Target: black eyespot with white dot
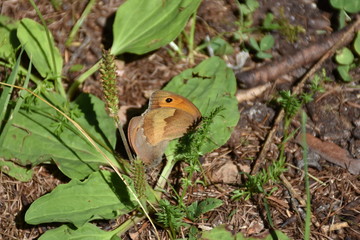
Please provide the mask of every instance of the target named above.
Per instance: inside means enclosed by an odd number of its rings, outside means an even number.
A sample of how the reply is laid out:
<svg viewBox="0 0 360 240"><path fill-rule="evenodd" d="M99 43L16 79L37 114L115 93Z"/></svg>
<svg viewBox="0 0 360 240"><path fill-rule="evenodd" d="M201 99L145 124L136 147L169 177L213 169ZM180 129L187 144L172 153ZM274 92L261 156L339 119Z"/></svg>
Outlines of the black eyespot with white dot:
<svg viewBox="0 0 360 240"><path fill-rule="evenodd" d="M171 98L166 98L166 100L164 100L168 103L170 103L174 100Z"/></svg>

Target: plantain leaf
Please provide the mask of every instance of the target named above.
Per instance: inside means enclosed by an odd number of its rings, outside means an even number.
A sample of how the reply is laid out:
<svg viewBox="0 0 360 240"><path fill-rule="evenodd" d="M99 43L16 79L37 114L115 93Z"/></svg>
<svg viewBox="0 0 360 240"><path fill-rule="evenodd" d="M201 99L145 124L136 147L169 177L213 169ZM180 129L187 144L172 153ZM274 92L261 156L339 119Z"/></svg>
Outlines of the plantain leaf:
<svg viewBox="0 0 360 240"><path fill-rule="evenodd" d="M28 169L24 167L20 166L17 165L12 162L8 161L3 161L5 160L0 159L0 171L18 180L23 182L27 182L31 180L32 178L33 171L32 169Z"/></svg>
<svg viewBox="0 0 360 240"><path fill-rule="evenodd" d="M10 63L14 63L16 58L16 49L20 44L20 43L16 36L16 31L18 24L18 22L13 21L13 20L6 16L0 15L0 58L6 60Z"/></svg>
<svg viewBox="0 0 360 240"><path fill-rule="evenodd" d="M215 228L209 231L203 231L198 239L201 240L231 240L229 239L236 240L261 240L258 238L250 238L244 237L242 233L235 233L231 230L227 229L225 225L220 225ZM276 230L269 234L264 238L260 238L263 240L290 240L290 238L285 235L285 234L278 230Z"/></svg>
<svg viewBox="0 0 360 240"><path fill-rule="evenodd" d="M80 240L88 240L90 235L91 236L91 240L120 240L120 238L113 232L107 232L103 230L100 229L94 225L90 223L87 223L81 227L74 229L72 227L65 225L63 225L55 229L48 230L38 239L41 240L75 240L73 239Z"/></svg>
<svg viewBox="0 0 360 240"><path fill-rule="evenodd" d="M114 172L103 171L99 171L91 174L87 180L81 181L74 179L68 183L59 185L50 193L39 198L32 203L25 215L25 221L30 224L34 225L49 222L69 222L78 227L82 226L88 221L96 219L112 219L122 214L127 213L135 208L137 204L131 194L129 194L126 186ZM132 182L126 176L127 183Z"/></svg>
<svg viewBox="0 0 360 240"><path fill-rule="evenodd" d="M205 154L225 144L229 138L240 117L240 114L238 110L238 104L235 96L236 88L236 80L233 71L227 67L225 62L218 57L212 57L202 62L196 67L192 69L188 69L172 79L163 90L172 91L185 97L192 101L199 109L203 116L207 116L217 108L222 106L223 110L214 119L207 137L208 141L204 142L200 150L200 154ZM168 158L172 158L177 141L172 141L165 152Z"/></svg>
<svg viewBox="0 0 360 240"><path fill-rule="evenodd" d="M63 60L58 49L55 45L52 35L50 35L50 39L48 39L45 28L40 24L30 19L25 18L20 21L17 32L17 36L25 50L27 54L32 60L33 64L42 77L46 78L55 79L61 75Z"/></svg>
<svg viewBox="0 0 360 240"><path fill-rule="evenodd" d="M180 34L189 18L196 10L202 0L179 0L175 1L163 0L128 0L122 5L117 10L113 27L114 39L111 50L111 54L117 55L126 52L138 54L143 54L149 52L167 44L175 39Z"/></svg>
<svg viewBox="0 0 360 240"><path fill-rule="evenodd" d="M20 165L35 165L52 160L54 160L61 171L70 178L82 179L98 169L99 165L107 163L103 156L76 130L72 124L66 121L53 109L40 100L37 105L31 104L32 111L21 109L13 118L12 124L9 128L3 143L0 147L0 157L7 159L17 159L16 162ZM102 145L100 147L111 160L116 163L113 155L110 149L114 148L116 140L116 130L114 122L106 113L104 103L93 95L83 94L73 104L72 109L69 113L75 112L73 119L79 123L88 133ZM60 103L57 107L61 108L65 101L59 94L52 93L51 98Z"/></svg>

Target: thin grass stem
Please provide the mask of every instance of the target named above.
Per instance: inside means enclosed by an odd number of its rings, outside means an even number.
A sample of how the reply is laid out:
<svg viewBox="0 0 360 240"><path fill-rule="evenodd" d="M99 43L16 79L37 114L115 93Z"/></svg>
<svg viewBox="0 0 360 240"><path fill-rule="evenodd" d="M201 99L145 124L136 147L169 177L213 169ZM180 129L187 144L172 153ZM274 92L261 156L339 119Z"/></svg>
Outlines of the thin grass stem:
<svg viewBox="0 0 360 240"><path fill-rule="evenodd" d="M93 7L96 3L96 0L90 0L87 5L80 17L75 24L72 29L70 33L68 38L65 43L66 46L70 46L73 40L79 29L82 25L86 18L89 14L91 11Z"/></svg>
<svg viewBox="0 0 360 240"><path fill-rule="evenodd" d="M305 240L309 240L310 239L310 235L311 215L311 199L309 183L308 166L308 146L306 140L306 123L307 119L306 117L306 113L303 111L301 115L301 121L302 137L301 144L303 149L303 153L304 169L305 174L304 178L305 180L306 200L306 212L305 225L304 238Z"/></svg>

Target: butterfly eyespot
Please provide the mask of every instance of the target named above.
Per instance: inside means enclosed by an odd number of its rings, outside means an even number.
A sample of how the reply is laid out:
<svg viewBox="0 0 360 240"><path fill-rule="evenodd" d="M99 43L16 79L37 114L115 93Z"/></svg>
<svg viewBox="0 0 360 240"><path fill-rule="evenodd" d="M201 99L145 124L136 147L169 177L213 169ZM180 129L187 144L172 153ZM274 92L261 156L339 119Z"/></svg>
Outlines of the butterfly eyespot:
<svg viewBox="0 0 360 240"><path fill-rule="evenodd" d="M166 98L166 100L164 100L168 103L170 103L174 100L171 98Z"/></svg>

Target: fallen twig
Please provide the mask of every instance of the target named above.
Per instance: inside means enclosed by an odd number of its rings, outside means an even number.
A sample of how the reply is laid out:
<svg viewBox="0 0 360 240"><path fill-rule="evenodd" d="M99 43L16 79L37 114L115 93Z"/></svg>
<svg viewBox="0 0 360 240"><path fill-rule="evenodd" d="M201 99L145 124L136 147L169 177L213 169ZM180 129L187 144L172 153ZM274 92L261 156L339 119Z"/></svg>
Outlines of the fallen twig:
<svg viewBox="0 0 360 240"><path fill-rule="evenodd" d="M239 86L242 86L246 88L249 88L273 81L284 74L292 71L306 64L314 62L322 56L334 46L341 41L341 45L336 48L338 48L348 44L353 38L356 31L360 30L360 15L357 15L356 21L350 25L337 32L335 32L330 35L323 40L316 43L312 44L306 48L300 50L291 56L287 56L279 60L270 62L259 67L248 71L240 72L236 74L236 78ZM347 36L344 38L345 34Z"/></svg>
<svg viewBox="0 0 360 240"><path fill-rule="evenodd" d="M271 84L269 83L257 87L245 90L238 90L236 94L236 97L239 103L242 102L246 101L250 101L254 99L265 92L265 91L271 87Z"/></svg>
<svg viewBox="0 0 360 240"><path fill-rule="evenodd" d="M307 73L293 89L293 94L299 94L302 90L306 80L310 78L315 72L319 70L322 64L325 60L333 55L337 49L343 46L343 42L349 38L349 36L353 36L353 32L360 27L360 17L358 17L355 23L351 25L350 24L351 28L346 28L347 30L343 35L341 39L333 45ZM260 153L258 157L255 161L254 165L250 174L254 174L258 172L260 166L264 159L266 153L272 141L273 137L285 114L284 109L282 109L275 120L273 127L270 131Z"/></svg>

